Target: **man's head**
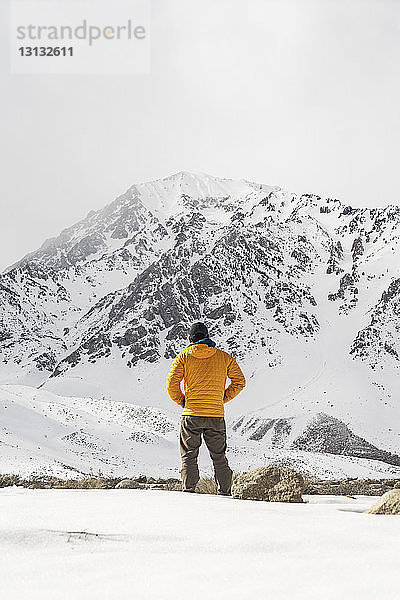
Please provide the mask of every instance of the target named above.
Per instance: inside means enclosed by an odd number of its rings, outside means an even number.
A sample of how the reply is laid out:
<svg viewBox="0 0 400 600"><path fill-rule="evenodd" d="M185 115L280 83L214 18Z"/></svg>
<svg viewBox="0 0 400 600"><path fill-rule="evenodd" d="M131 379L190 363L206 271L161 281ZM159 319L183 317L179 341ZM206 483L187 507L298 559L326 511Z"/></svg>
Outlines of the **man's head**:
<svg viewBox="0 0 400 600"><path fill-rule="evenodd" d="M205 324L201 322L195 322L191 327L189 333L189 339L191 343L196 342L209 336L208 330Z"/></svg>

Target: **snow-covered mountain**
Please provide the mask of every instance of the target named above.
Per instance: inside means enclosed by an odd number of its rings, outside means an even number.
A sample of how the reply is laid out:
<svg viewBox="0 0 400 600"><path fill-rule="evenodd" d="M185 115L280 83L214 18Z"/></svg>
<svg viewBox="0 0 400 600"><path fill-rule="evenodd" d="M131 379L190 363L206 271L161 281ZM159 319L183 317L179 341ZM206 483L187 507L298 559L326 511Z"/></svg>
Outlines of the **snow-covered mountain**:
<svg viewBox="0 0 400 600"><path fill-rule="evenodd" d="M260 430L271 422L285 424L293 432L303 422L298 438L289 433L282 447L352 456L360 460L380 460L395 466L400 447L399 410L397 400L397 381L400 362L399 261L400 207L394 206L373 209L345 206L337 199L287 193L279 187L183 173L160 180L135 185L105 208L91 214L9 268L0 278L0 383L27 385L65 396L90 397L106 402L111 399L168 411L173 421L180 413L165 394L165 376L172 358L185 345L188 327L195 320L205 320L217 344L240 359L249 383L245 391L226 408L233 424L250 420ZM247 428L237 426L234 435L249 447L254 442ZM349 431L346 444L328 443L331 431ZM272 441L264 439L265 448L274 448ZM319 443L303 442L314 439L317 430Z"/></svg>

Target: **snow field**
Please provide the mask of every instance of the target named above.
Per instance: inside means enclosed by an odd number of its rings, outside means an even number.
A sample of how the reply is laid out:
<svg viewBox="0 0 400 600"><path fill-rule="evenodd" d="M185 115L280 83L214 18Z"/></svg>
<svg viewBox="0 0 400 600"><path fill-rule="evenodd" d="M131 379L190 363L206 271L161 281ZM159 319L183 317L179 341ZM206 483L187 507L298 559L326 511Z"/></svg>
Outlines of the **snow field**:
<svg viewBox="0 0 400 600"><path fill-rule="evenodd" d="M357 597L367 600L391 597L400 582L400 520L395 516L379 516L362 514L375 501L374 497L349 498L326 496L307 496L308 504L290 504L244 501L221 497L154 490L29 490L15 487L0 489L0 549L2 556L2 591L6 600L55 600L93 598L104 600L132 597L142 600L188 597L194 600L206 597L223 599L270 598L277 600L333 600Z"/></svg>

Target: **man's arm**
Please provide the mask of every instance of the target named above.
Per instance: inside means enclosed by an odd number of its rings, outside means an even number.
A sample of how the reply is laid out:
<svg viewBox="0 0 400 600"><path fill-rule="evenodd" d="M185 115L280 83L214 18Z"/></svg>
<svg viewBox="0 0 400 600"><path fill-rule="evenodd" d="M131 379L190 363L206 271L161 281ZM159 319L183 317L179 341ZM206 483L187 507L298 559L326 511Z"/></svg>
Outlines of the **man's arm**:
<svg viewBox="0 0 400 600"><path fill-rule="evenodd" d="M232 358L228 366L227 371L227 375L231 382L227 389L225 390L224 399L224 403L225 403L233 399L246 385L246 381L242 371L234 358Z"/></svg>
<svg viewBox="0 0 400 600"><path fill-rule="evenodd" d="M184 376L184 372L183 359L180 353L173 362L167 377L167 391L172 400L181 406L184 406L185 397L180 388L180 384Z"/></svg>

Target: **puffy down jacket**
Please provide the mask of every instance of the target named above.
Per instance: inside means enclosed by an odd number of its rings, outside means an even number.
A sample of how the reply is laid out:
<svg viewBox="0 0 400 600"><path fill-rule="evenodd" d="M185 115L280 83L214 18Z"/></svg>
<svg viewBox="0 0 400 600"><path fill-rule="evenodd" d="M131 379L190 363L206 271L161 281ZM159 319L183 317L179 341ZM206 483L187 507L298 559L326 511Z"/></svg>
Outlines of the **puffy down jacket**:
<svg viewBox="0 0 400 600"><path fill-rule="evenodd" d="M232 399L244 388L246 383L245 378L235 359L227 353L221 350L203 343L189 345L174 360L167 378L167 390L172 400L184 407L182 415L201 416L209 416L224 417L224 404ZM183 394L180 385L183 378L185 394ZM225 389L227 377L232 381L229 386Z"/></svg>

